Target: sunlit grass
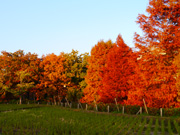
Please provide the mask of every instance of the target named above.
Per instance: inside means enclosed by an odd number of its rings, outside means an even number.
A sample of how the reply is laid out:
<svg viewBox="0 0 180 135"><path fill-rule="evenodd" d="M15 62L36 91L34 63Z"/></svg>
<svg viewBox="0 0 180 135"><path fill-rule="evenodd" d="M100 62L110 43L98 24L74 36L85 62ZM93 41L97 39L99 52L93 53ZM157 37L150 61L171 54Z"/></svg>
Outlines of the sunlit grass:
<svg viewBox="0 0 180 135"><path fill-rule="evenodd" d="M158 118L154 118L142 116L118 115L111 114L107 113L107 114L88 112L76 109L68 109L57 106L40 106L42 107L21 110L11 111L0 112L0 134L15 135L22 134L26 135L31 134L43 135L47 134L50 135L54 134L61 135L65 134L66 135L103 135L130 134L149 134L155 130L155 134L159 133L170 134L178 134L179 124L177 120L171 119L166 123L163 119L159 125L158 122ZM152 131L152 126L154 127ZM16 107L19 108L19 106ZM27 106L29 105L24 105ZM14 108L15 110L15 105Z"/></svg>

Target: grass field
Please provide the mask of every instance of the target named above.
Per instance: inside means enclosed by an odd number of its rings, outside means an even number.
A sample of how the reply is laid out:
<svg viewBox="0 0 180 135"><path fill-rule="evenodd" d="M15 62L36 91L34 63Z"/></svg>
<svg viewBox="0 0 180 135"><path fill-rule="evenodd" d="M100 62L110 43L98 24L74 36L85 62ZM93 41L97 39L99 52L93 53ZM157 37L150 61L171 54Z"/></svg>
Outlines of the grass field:
<svg viewBox="0 0 180 135"><path fill-rule="evenodd" d="M5 135L48 135L131 135L158 135L162 134L167 135L180 134L180 123L178 118L165 118L155 117L139 116L135 116L116 114L100 113L81 111L83 110L71 109L64 108L57 106L39 106L29 105L31 106L25 105L10 105L0 105L0 110L4 110L0 112L0 134ZM25 109L19 109L23 107ZM17 110L12 111L16 108Z"/></svg>
<svg viewBox="0 0 180 135"><path fill-rule="evenodd" d="M13 110L26 109L36 108L37 107L38 108L44 105L30 104L28 105L24 104L20 105L16 104L0 104L0 112L9 111Z"/></svg>

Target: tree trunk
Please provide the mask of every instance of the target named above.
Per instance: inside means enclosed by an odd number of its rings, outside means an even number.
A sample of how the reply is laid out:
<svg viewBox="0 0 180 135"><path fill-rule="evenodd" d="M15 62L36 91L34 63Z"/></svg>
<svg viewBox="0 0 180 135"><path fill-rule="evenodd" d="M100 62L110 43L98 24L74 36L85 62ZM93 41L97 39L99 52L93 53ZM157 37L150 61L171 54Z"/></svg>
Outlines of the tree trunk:
<svg viewBox="0 0 180 135"><path fill-rule="evenodd" d="M22 96L20 94L19 104L22 104Z"/></svg>
<svg viewBox="0 0 180 135"><path fill-rule="evenodd" d="M59 95L58 94L59 105L61 103L61 99Z"/></svg>
<svg viewBox="0 0 180 135"><path fill-rule="evenodd" d="M33 94L34 102L35 105L35 94Z"/></svg>
<svg viewBox="0 0 180 135"><path fill-rule="evenodd" d="M55 96L53 96L54 100L54 105L56 105L56 101Z"/></svg>
<svg viewBox="0 0 180 135"><path fill-rule="evenodd" d="M69 100L68 102L67 98L65 98L69 107L70 107Z"/></svg>
<svg viewBox="0 0 180 135"><path fill-rule="evenodd" d="M81 109L83 109L81 102L78 100L79 106L80 104Z"/></svg>

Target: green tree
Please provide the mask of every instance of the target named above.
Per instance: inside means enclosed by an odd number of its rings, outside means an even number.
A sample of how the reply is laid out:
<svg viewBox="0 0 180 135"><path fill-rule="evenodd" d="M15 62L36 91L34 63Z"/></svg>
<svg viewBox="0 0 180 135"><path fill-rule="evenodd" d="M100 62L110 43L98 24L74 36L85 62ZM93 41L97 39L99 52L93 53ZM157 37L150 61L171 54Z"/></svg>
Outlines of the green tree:
<svg viewBox="0 0 180 135"><path fill-rule="evenodd" d="M87 68L87 60L89 56L89 54L88 53L80 54L81 55L77 54L80 52L74 50L73 49L71 53L66 53L65 55L66 59L66 63L65 67L67 68L66 74L69 79L70 77L70 82L67 83L69 84L66 84L68 90L67 94L67 98L72 101L76 101L80 99L82 96L82 92L83 90L86 86L85 80L84 78L86 74Z"/></svg>
<svg viewBox="0 0 180 135"><path fill-rule="evenodd" d="M31 75L28 71L27 73L27 70L23 71L17 71L16 73L18 80L19 78L19 83L17 85L17 90L12 92L16 93L14 94L19 96L19 104L22 104L22 96L26 91L27 93L28 89L33 87L34 86L34 82L28 82L27 78Z"/></svg>
<svg viewBox="0 0 180 135"><path fill-rule="evenodd" d="M10 84L7 82L6 84L4 83L6 80L5 76L6 78L6 74L3 74L1 70L0 75L0 95L2 100L6 95L10 88Z"/></svg>

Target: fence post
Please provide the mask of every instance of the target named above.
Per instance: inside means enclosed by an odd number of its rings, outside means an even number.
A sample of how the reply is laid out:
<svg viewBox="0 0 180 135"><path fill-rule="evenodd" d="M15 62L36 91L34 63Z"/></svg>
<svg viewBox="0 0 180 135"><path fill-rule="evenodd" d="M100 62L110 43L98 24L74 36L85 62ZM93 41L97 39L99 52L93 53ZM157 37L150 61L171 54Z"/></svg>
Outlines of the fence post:
<svg viewBox="0 0 180 135"><path fill-rule="evenodd" d="M108 114L109 112L109 106L108 104L107 108Z"/></svg>
<svg viewBox="0 0 180 135"><path fill-rule="evenodd" d="M77 107L79 110L79 104L78 102Z"/></svg>
<svg viewBox="0 0 180 135"><path fill-rule="evenodd" d="M143 99L143 100L146 112L148 115L148 112L146 104L144 98Z"/></svg>
<svg viewBox="0 0 180 135"><path fill-rule="evenodd" d="M88 105L86 103L86 110L88 110Z"/></svg>
<svg viewBox="0 0 180 135"><path fill-rule="evenodd" d="M82 105L80 101L78 101L79 105L80 105L81 109L83 109Z"/></svg>
<svg viewBox="0 0 180 135"><path fill-rule="evenodd" d="M140 114L142 114L142 107L140 107Z"/></svg>
<svg viewBox="0 0 180 135"><path fill-rule="evenodd" d="M162 118L162 108L160 108L160 115Z"/></svg>
<svg viewBox="0 0 180 135"><path fill-rule="evenodd" d="M94 101L96 109L97 112L98 110L98 109L95 99Z"/></svg>
<svg viewBox="0 0 180 135"><path fill-rule="evenodd" d="M139 113L142 114L142 107L140 107L140 110L135 114L138 115Z"/></svg>
<svg viewBox="0 0 180 135"><path fill-rule="evenodd" d="M96 103L96 111L98 111L98 107Z"/></svg>
<svg viewBox="0 0 180 135"><path fill-rule="evenodd" d="M118 112L119 112L119 109L116 98L115 97L115 101Z"/></svg>
<svg viewBox="0 0 180 135"><path fill-rule="evenodd" d="M65 98L67 102L67 104L70 108L69 100L68 102L67 98Z"/></svg>
<svg viewBox="0 0 180 135"><path fill-rule="evenodd" d="M122 114L124 114L124 105L122 109Z"/></svg>
<svg viewBox="0 0 180 135"><path fill-rule="evenodd" d="M70 109L72 107L72 103L70 103Z"/></svg>

